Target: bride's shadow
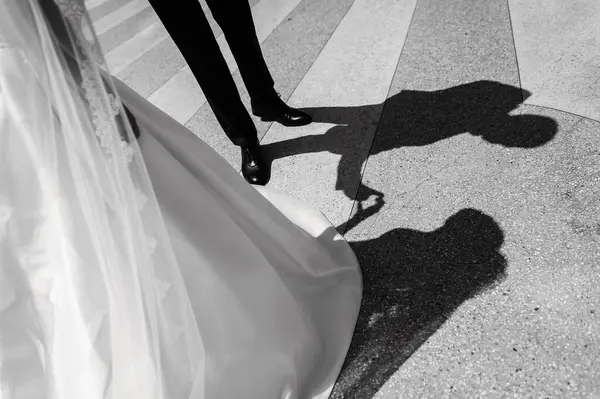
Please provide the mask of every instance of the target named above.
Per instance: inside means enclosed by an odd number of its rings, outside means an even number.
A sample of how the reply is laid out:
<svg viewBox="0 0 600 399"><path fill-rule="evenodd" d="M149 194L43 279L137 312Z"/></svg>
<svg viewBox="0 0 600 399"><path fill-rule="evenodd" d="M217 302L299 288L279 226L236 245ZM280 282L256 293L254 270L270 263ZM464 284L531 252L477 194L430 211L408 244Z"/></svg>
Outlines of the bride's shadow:
<svg viewBox="0 0 600 399"><path fill-rule="evenodd" d="M401 228L390 231L375 239L350 242L359 260L363 273L364 291L360 314L352 344L342 372L334 390L332 398L371 398L399 368L451 315L462 303L503 279L506 267L506 260L500 252L504 239L503 232L493 218L475 209L463 209L446 220L443 226L431 232L424 232Z"/></svg>
<svg viewBox="0 0 600 399"><path fill-rule="evenodd" d="M360 203L374 195L378 203L382 202L384 194L361 183L361 169L368 156L402 147L425 146L464 133L469 133L491 143L507 147L535 148L551 141L557 132L557 123L551 118L529 114L510 115L531 93L516 87L492 81L477 81L442 90L429 92L423 91L402 91L386 100L384 104L379 104L351 107L304 108L316 122L337 124L324 134L305 136L264 145L264 149L270 161L299 154L327 151L341 156L337 173L336 189L342 191L350 198ZM364 132L372 129L374 124L378 124L376 136L373 145L365 139Z"/></svg>

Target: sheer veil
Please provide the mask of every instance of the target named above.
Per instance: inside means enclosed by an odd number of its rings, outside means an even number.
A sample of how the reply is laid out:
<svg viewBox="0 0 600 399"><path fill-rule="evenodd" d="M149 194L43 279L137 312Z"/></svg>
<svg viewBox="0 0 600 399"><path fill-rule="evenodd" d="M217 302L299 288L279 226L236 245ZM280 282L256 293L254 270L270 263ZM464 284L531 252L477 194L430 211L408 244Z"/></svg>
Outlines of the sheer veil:
<svg viewBox="0 0 600 399"><path fill-rule="evenodd" d="M203 398L204 349L187 293L132 127L115 91L82 0L0 0L0 398L26 398L95 399L106 398Z"/></svg>

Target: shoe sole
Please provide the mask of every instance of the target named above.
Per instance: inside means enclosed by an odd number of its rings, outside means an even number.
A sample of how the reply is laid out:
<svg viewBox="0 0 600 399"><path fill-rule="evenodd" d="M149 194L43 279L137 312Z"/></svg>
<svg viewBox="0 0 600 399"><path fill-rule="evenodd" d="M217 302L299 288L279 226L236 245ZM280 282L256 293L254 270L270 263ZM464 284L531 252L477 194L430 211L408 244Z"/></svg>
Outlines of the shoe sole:
<svg viewBox="0 0 600 399"><path fill-rule="evenodd" d="M279 121L275 119L267 118L262 118L262 116L260 120L263 122L276 122L286 127L299 127L308 125L312 123L312 120L305 122L289 124L291 123L284 123Z"/></svg>

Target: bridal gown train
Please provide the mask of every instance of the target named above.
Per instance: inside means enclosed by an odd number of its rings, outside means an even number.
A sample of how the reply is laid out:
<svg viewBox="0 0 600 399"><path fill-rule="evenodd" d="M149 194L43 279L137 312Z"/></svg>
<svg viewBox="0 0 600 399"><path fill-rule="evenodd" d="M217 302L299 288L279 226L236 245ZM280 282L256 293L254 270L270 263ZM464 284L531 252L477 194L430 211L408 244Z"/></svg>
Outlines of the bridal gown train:
<svg viewBox="0 0 600 399"><path fill-rule="evenodd" d="M281 192L248 185L228 163L192 133L115 78L115 85L121 100L133 114L140 129L139 145L160 209L183 281L180 297L190 304L201 343L198 376L182 396L151 392L153 372L175 375L178 371L163 369L174 365L159 358L169 355L169 347L160 347L163 353L144 353L154 343L145 341L147 329L159 331L149 307L145 307L147 320L130 321L124 315L135 314L135 307L121 298L153 298L151 294L111 291L111 275L90 262L110 251L104 244L79 249L76 243L91 245L95 227L108 229L103 238L121 234L100 218L82 220L77 215L95 216L85 209L105 209L104 198L80 196L94 184L103 188L107 177L90 169L82 173L69 162L79 159L85 167L88 154L72 155L65 148L89 150L95 138L85 138L79 148L72 143L80 130L69 127L70 117L64 111L56 123L57 106L76 108L77 104L62 93L43 91L35 81L45 82L44 71L60 68L44 47L42 19L17 10L22 0L0 0L5 9L4 30L16 36L3 38L16 48L4 46L0 29L0 393L2 399L188 399L327 399L344 362L360 307L362 283L359 265L350 247L322 215ZM131 258L112 263L117 273L150 273L144 267L128 269ZM134 289L152 286L134 274L127 280ZM25 41L29 33L43 51ZM131 381L115 370L124 370L137 380ZM31 9L40 14L36 1L29 0ZM116 252L127 243L116 241ZM111 262L100 262L102 267L111 267ZM6 26L21 17L10 29ZM78 183L82 192L71 187Z"/></svg>
<svg viewBox="0 0 600 399"><path fill-rule="evenodd" d="M349 245L320 213L277 191L248 185L226 161L189 131L116 79L115 84L123 102L132 112L141 128L140 145L187 287L205 346L207 361L206 398L287 398L327 398L343 363L353 332L361 300L361 277L357 261Z"/></svg>

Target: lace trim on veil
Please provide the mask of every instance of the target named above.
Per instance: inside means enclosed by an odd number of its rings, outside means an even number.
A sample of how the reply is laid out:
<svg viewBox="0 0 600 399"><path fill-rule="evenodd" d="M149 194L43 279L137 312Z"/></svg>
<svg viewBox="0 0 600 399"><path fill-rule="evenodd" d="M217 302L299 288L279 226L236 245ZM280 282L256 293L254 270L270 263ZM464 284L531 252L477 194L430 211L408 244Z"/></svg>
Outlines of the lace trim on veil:
<svg viewBox="0 0 600 399"><path fill-rule="evenodd" d="M73 29L74 40L79 47L80 55L83 59L81 63L82 78L81 87L87 100L92 118L94 130L100 144L109 156L116 156L116 160L127 164L131 163L135 154L135 150L125 137L115 136L112 126L114 118L124 113L124 107L116 94L108 92L109 109L107 109L104 96L106 88L101 79L96 73L95 67L106 70L101 50L92 32L83 0L54 0L59 7L64 18L77 29ZM168 294L171 284L156 278L155 287L159 300L163 300ZM155 237L146 234L143 238L148 256L152 256L156 249L158 242ZM137 210L141 213L149 199L138 187L135 191L136 195Z"/></svg>
<svg viewBox="0 0 600 399"><path fill-rule="evenodd" d="M116 155L118 161L128 164L132 162L135 152L131 144L123 137L114 135L113 122L114 118L124 112L123 105L114 93L108 93L109 109L105 106L104 92L105 87L101 79L96 75L94 67L104 67L103 57L97 42L94 38L87 16L86 10L82 0L54 0L59 7L63 15L76 29L72 30L81 55L84 60L81 62L82 80L81 85L88 103L95 133L99 140L100 144L109 156ZM136 192L138 206L137 210L141 212L148 200L147 196L137 187ZM148 236L146 246L150 255L154 252L157 242L154 238Z"/></svg>
<svg viewBox="0 0 600 399"><path fill-rule="evenodd" d="M53 0L61 12L63 17L71 27L70 32L76 48L81 74L81 89L89 108L94 131L100 145L111 161L124 163L127 168L132 164L135 156L139 154L129 140L133 136L130 132L124 107L111 84L106 84L99 72L101 70L107 70L102 52L93 32L90 19L83 0ZM183 333L189 330L186 321L168 313L179 313L180 309L165 310L168 315L167 320L161 322L168 324L168 350L180 352L176 357L189 360L187 355L190 349L189 336ZM153 286L156 300L163 303L169 294L175 299L169 303L175 304L180 293L172 288L172 284L182 284L179 280L171 281L160 280L161 269L155 269L153 275ZM134 182L135 208L141 215L149 200L140 182ZM155 258L158 244L162 241L145 231L141 237L147 256ZM178 370L174 378L188 376L193 379L197 372L195 369L196 359L192 359L192 363L186 362L170 365ZM125 125L124 134L114 129L116 118L121 118ZM153 204L149 212L156 211ZM163 248L161 255L169 249ZM147 226L143 223L143 229L147 230ZM156 233L161 234L159 229Z"/></svg>

